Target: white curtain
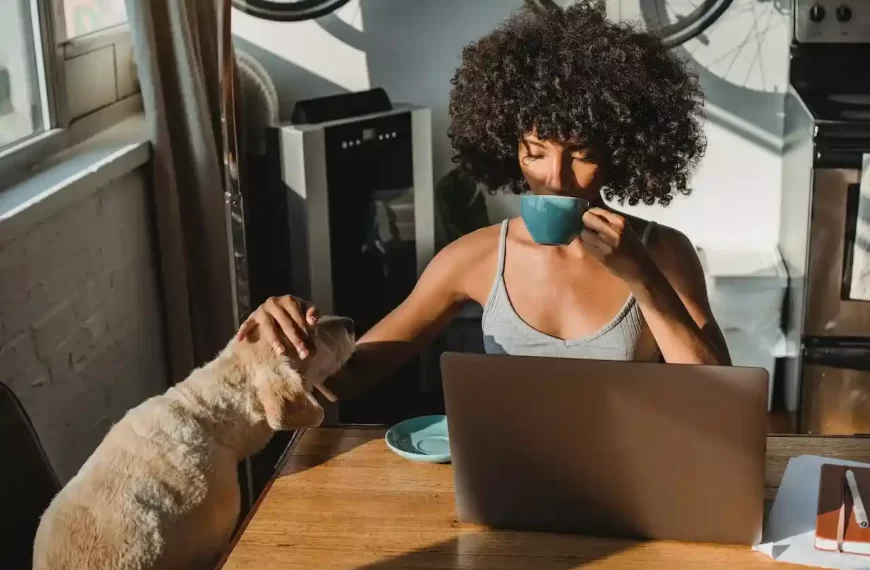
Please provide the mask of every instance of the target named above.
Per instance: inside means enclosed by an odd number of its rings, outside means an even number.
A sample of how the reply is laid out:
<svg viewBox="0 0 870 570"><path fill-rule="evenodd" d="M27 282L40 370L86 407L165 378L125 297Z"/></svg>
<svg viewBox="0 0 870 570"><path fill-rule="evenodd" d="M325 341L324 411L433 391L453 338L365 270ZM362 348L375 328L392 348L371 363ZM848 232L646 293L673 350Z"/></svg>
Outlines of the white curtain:
<svg viewBox="0 0 870 570"><path fill-rule="evenodd" d="M213 358L234 333L235 325L224 204L224 187L221 144L218 10L223 0L126 0L145 109L154 150L152 184L164 298L165 317L171 381L176 382L187 376L193 367Z"/></svg>

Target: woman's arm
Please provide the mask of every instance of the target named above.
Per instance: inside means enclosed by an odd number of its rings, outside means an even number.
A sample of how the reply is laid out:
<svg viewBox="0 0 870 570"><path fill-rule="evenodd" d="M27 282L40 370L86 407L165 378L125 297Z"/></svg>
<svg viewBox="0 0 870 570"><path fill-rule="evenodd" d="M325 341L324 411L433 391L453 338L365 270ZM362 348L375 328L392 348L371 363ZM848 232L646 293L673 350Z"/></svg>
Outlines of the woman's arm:
<svg viewBox="0 0 870 570"><path fill-rule="evenodd" d="M479 283L491 284L491 275L495 268L495 261L489 262L497 234L487 228L462 237L450 244L437 254L426 268L409 297L399 306L358 339L354 356L337 375L326 381L324 394L331 400L345 400L355 398L385 378L423 348L448 325L467 300L479 297Z"/></svg>
<svg viewBox="0 0 870 570"><path fill-rule="evenodd" d="M324 383L324 394L332 401L354 399L384 379L422 349L452 320L462 303L462 297L447 277L447 264L438 254L429 265L408 298L367 332L359 339L353 356L339 372Z"/></svg>
<svg viewBox="0 0 870 570"><path fill-rule="evenodd" d="M671 363L729 365L731 361L725 339L712 313L709 303L704 272L694 247L685 235L674 229L656 225L648 247L650 261L641 273L642 277L629 284L666 362Z"/></svg>
<svg viewBox="0 0 870 570"><path fill-rule="evenodd" d="M472 299L479 301L484 298L489 288L496 265L498 225L466 235L447 246L431 261L408 298L358 340L355 354L340 372L318 387L329 400L354 398L386 377L420 350L448 324L466 301ZM292 348L302 360L313 347L311 332L318 318L318 310L306 301L288 295L270 298L253 312L239 330L237 338L242 339L256 327L279 355Z"/></svg>
<svg viewBox="0 0 870 570"><path fill-rule="evenodd" d="M622 214L603 208L592 208L583 215L584 229L580 237L584 247L615 275L626 281L638 304L667 363L730 365L730 357L721 331L716 323L709 305L703 269L692 244L682 233L664 226L655 226L646 246Z"/></svg>

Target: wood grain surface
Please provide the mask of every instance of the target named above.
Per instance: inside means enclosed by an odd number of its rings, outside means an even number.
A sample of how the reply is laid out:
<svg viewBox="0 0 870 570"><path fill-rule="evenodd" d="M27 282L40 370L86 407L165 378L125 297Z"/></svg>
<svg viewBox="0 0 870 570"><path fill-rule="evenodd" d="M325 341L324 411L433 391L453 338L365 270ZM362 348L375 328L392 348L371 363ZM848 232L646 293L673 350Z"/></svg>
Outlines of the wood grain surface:
<svg viewBox="0 0 870 570"><path fill-rule="evenodd" d="M374 570L423 568L427 569L554 570L616 568L654 570L705 569L806 568L778 563L745 547L654 541L640 541L493 530L461 524L455 518L451 466L410 463L389 452L383 440L385 429L310 429L297 442L226 559L222 568L236 570ZM771 497L779 483L789 458L803 453L870 461L870 439L790 436L768 436L767 486Z"/></svg>

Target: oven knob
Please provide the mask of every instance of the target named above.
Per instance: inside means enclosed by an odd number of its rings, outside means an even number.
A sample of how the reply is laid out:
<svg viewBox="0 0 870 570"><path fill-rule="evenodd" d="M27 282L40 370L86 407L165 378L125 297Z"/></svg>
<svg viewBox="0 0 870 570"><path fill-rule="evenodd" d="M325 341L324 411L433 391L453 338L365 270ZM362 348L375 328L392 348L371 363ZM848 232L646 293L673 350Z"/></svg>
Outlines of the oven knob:
<svg viewBox="0 0 870 570"><path fill-rule="evenodd" d="M847 22L851 20L852 16L852 11L850 7L844 4L839 6L836 10L836 19L841 22Z"/></svg>
<svg viewBox="0 0 870 570"><path fill-rule="evenodd" d="M825 17L825 11L824 7L818 4L814 4L809 10L809 19L813 22L821 22Z"/></svg>

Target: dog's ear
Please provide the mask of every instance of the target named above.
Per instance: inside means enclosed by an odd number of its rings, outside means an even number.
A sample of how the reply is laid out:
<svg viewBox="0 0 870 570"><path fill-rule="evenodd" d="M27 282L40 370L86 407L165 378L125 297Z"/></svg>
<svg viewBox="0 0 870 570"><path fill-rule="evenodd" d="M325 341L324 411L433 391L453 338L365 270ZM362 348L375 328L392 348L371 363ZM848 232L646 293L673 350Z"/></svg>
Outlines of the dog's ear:
<svg viewBox="0 0 870 570"><path fill-rule="evenodd" d="M318 426L323 421L324 411L313 395L304 389L302 377L285 362L274 368L265 365L257 366L253 382L257 395L264 409L267 422L275 431L285 431Z"/></svg>

